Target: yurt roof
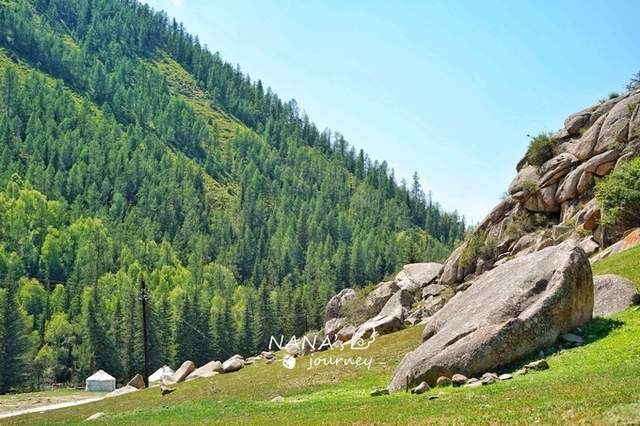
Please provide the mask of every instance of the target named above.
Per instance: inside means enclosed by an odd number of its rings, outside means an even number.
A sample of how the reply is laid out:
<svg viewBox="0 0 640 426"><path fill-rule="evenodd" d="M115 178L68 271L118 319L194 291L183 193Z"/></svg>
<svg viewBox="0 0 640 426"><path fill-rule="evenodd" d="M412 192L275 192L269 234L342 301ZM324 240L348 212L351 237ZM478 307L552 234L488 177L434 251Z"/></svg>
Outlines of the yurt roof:
<svg viewBox="0 0 640 426"><path fill-rule="evenodd" d="M86 379L86 380L97 381L113 381L116 379L115 378L104 371L102 370L98 370L98 371Z"/></svg>

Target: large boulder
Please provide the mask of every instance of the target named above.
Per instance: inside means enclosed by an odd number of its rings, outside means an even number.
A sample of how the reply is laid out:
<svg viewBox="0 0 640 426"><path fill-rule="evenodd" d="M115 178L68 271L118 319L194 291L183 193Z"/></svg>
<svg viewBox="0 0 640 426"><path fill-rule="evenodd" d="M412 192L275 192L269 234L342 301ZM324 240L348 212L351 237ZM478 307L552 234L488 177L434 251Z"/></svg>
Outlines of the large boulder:
<svg viewBox="0 0 640 426"><path fill-rule="evenodd" d="M370 336L374 331L378 334L388 334L404 328L404 319L414 300L412 295L407 290L399 290L388 300L378 315L368 320L357 328L353 334L352 340L364 339Z"/></svg>
<svg viewBox="0 0 640 426"><path fill-rule="evenodd" d="M633 305L639 302L639 295L633 282L621 276L610 274L605 275L594 276L594 305L593 316L605 317L624 310Z"/></svg>
<svg viewBox="0 0 640 426"><path fill-rule="evenodd" d="M378 314L392 296L400 290L400 288L394 281L390 281L386 282L379 283L365 298L364 305L369 315L374 315Z"/></svg>
<svg viewBox="0 0 640 426"><path fill-rule="evenodd" d="M244 359L233 356L222 364L222 368L224 373L228 373L237 371L243 368L245 364L245 363Z"/></svg>
<svg viewBox="0 0 640 426"><path fill-rule="evenodd" d="M445 262L443 266L443 270L439 280L439 284L447 286L451 286L459 282L457 278L459 261L461 257L466 246L466 244L462 244L451 253Z"/></svg>
<svg viewBox="0 0 640 426"><path fill-rule="evenodd" d="M408 290L410 292L416 294L425 286L437 279L443 268L443 264L430 262L428 263L416 263L404 265L403 269L396 277L395 283L402 289Z"/></svg>
<svg viewBox="0 0 640 426"><path fill-rule="evenodd" d="M221 361L212 361L198 368L191 373L185 380L189 381L194 379L211 377L217 374L223 373L224 372Z"/></svg>
<svg viewBox="0 0 640 426"><path fill-rule="evenodd" d="M327 321L324 326L324 334L333 340L338 332L344 327L346 323L344 318L334 318Z"/></svg>
<svg viewBox="0 0 640 426"><path fill-rule="evenodd" d="M593 279L587 256L579 247L562 244L511 260L473 280L468 289L456 295L428 321L423 334L423 343L415 350L407 354L396 370L389 388L394 391L425 380L432 386L440 376L451 377L455 372L473 377L517 360L536 350L551 345L563 334L591 319L593 308Z"/></svg>
<svg viewBox="0 0 640 426"><path fill-rule="evenodd" d="M337 294L332 297L327 304L325 308L325 322L335 318L339 318L343 315L342 310L345 303L350 300L354 298L356 294L354 290L350 288L347 288L342 290Z"/></svg>
<svg viewBox="0 0 640 426"><path fill-rule="evenodd" d="M172 378L173 382L177 383L181 382L185 380L187 376L195 370L195 364L191 361L185 361L178 370L176 370Z"/></svg>
<svg viewBox="0 0 640 426"><path fill-rule="evenodd" d="M138 389L142 389L146 387L144 379L141 374L136 374L127 384L127 386L132 386Z"/></svg>

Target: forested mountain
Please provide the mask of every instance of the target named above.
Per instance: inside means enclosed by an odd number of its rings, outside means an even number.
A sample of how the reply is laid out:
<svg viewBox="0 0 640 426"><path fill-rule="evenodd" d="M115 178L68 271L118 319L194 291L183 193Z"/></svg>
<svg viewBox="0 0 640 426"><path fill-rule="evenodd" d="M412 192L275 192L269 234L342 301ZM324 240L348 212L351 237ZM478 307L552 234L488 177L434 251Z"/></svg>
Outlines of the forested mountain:
<svg viewBox="0 0 640 426"><path fill-rule="evenodd" d="M247 354L263 348L270 335L300 333L321 326L324 303L338 289L379 281L408 262L444 259L465 231L464 221L456 214L447 213L422 192L417 176L410 187L397 181L385 162L372 161L364 152L355 150L340 134L318 130L294 101L283 102L276 95L204 47L179 24L137 2L105 0L0 0L0 215L0 370L0 392L51 382L80 380L99 367L124 380L143 369L139 284L143 278L148 287L152 368L191 359L197 364L239 352Z"/></svg>

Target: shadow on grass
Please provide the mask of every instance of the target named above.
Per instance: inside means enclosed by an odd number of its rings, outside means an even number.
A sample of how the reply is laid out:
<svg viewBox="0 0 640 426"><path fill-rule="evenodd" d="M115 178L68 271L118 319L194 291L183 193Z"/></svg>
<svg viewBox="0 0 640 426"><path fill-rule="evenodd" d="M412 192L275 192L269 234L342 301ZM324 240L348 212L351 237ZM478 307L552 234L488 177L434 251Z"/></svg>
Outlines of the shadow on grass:
<svg viewBox="0 0 640 426"><path fill-rule="evenodd" d="M580 327L571 332L579 335L584 338L584 345L592 343L605 337L614 330L624 325L624 322L616 319L597 317ZM554 355L563 350L570 349L575 346L564 343L559 340L553 345L549 347L530 354L530 355L519 361L505 366L499 370L500 373L505 372L511 372L520 369L529 362Z"/></svg>

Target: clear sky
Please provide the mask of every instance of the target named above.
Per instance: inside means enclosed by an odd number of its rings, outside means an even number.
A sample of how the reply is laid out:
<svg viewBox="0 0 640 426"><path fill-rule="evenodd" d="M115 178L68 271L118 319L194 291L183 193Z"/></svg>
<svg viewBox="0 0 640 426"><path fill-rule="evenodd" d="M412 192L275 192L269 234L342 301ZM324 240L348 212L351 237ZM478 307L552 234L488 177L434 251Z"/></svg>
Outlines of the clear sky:
<svg viewBox="0 0 640 426"><path fill-rule="evenodd" d="M640 1L363 1L146 0L153 8L166 10L213 51L273 89L284 101L294 97L320 129L328 127L343 134L351 144L366 151L373 159L386 160L399 178L409 178L417 170L424 186L448 210L456 209L473 223L479 221L497 203L515 173L515 166L529 143L526 135L559 129L567 115L592 104L614 91L622 91L631 74L640 69Z"/></svg>

